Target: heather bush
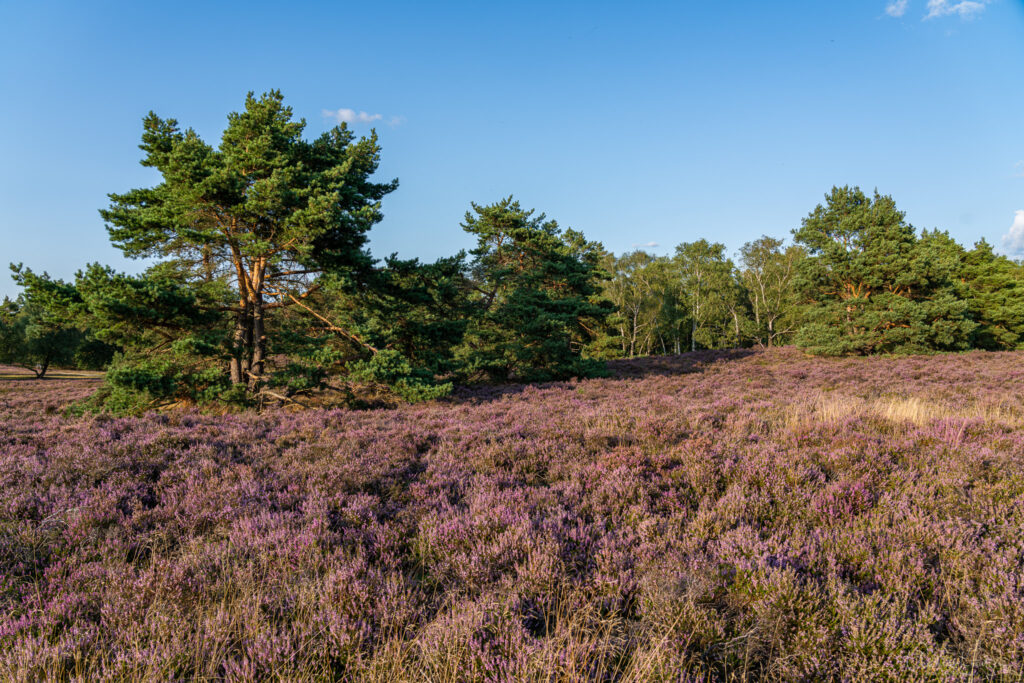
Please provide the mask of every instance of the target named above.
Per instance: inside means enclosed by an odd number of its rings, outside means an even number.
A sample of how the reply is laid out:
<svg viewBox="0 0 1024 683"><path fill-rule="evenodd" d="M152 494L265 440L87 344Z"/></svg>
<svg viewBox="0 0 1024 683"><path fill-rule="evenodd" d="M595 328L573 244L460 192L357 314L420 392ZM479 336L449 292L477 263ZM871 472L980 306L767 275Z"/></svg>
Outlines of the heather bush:
<svg viewBox="0 0 1024 683"><path fill-rule="evenodd" d="M925 357L824 359L778 349L755 353L709 352L611 364L614 377L537 385L461 389L445 400L378 410L271 411L214 416L178 410L128 418L64 416L63 407L95 388L84 381L0 381L0 678L7 680L419 680L428 681L929 680L1018 680L1024 671L1024 451L1021 353L977 353Z"/></svg>

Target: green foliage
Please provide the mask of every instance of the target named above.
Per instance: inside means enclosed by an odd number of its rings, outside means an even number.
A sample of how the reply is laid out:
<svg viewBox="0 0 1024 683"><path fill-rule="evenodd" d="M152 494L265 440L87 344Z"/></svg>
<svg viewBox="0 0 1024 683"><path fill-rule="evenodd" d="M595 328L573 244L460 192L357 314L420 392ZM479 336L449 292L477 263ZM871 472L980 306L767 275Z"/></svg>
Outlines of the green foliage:
<svg viewBox="0 0 1024 683"><path fill-rule="evenodd" d="M451 383L436 383L432 374L422 368L414 366L399 350L385 349L374 354L367 360L361 360L350 363L348 378L356 382L375 383L387 386L397 395L408 402L418 402L442 397L451 393L453 387Z"/></svg>
<svg viewBox="0 0 1024 683"><path fill-rule="evenodd" d="M835 188L794 233L796 242L806 248L809 256L800 263L798 284L808 303L804 313L807 323L796 336L797 344L813 353L827 355L916 352L968 349L975 326L957 278L959 267L958 245L944 233L927 233L919 239L891 198L877 193L870 199L857 188Z"/></svg>
<svg viewBox="0 0 1024 683"><path fill-rule="evenodd" d="M182 402L203 403L214 401L238 402L224 367L228 352L228 331L218 301L210 298L202 288L190 286L173 277L165 268L156 267L139 276L128 276L96 263L77 274L76 287L81 299L78 310L96 328L96 338L124 349L111 363L105 377L105 387L90 403L91 408L123 413Z"/></svg>
<svg viewBox="0 0 1024 683"><path fill-rule="evenodd" d="M604 370L602 361L582 356L581 340L587 335L588 322L603 323L613 306L599 297L602 274L599 264L600 246L580 241L579 233L563 233L555 221L549 221L509 197L488 206L473 205L462 227L477 239L470 271L476 311L470 320L459 356L465 375L504 382L512 378L524 381L541 381L599 374Z"/></svg>
<svg viewBox="0 0 1024 683"><path fill-rule="evenodd" d="M351 334L342 337L353 353L361 356L387 349L396 350L407 360L425 373L438 376L451 374L456 370L454 351L462 341L472 311L468 296L469 290L464 253L429 264L421 264L417 259L403 260L393 254L367 277L356 280L351 277L325 281L325 290L330 302L332 319Z"/></svg>
<svg viewBox="0 0 1024 683"><path fill-rule="evenodd" d="M380 201L398 182L376 183L369 180L380 162L376 134L358 140L343 124L308 142L302 138L305 121L295 121L278 90L257 97L248 94L243 112L230 114L218 149L204 143L192 129L181 130L174 119L162 119L151 112L144 120L142 165L156 169L163 179L159 185L111 195L111 208L102 211L112 242L129 256L162 258L159 285L173 283L168 293L200 288L193 297L209 297L215 288L224 296L217 309L228 314L224 368L234 384L244 384L252 395L269 379L268 350L276 336L268 325L274 310L303 303L319 286L314 279L322 273L365 272L373 262L364 248L368 230L381 219ZM152 319L150 325L168 332L168 325ZM292 326L293 337L301 326Z"/></svg>
<svg viewBox="0 0 1024 683"><path fill-rule="evenodd" d="M12 265L13 278L24 289L16 302L5 300L0 315L0 361L28 368L41 378L51 366L86 368L102 367L112 356L115 349L94 337L90 330L77 322L81 299L74 285L50 278L46 273L39 275L19 265Z"/></svg>
<svg viewBox="0 0 1024 683"><path fill-rule="evenodd" d="M0 362L17 363L43 374L51 364L109 368L105 385L90 406L128 413L177 403L262 404L265 394L283 400L336 383L381 385L404 400L419 401L449 394L455 381L543 381L604 374L606 358L713 348L795 343L813 353L828 355L924 352L970 348L1006 349L1024 346L1024 290L1022 266L996 254L984 241L968 252L942 231L915 233L890 197L836 186L794 232L795 246L766 236L742 246L737 268L721 244L702 239L680 244L671 258L636 251L616 257L582 235L521 207L512 197L467 211L462 228L477 240L474 250L430 263L393 256L377 262L367 250L367 231L382 218L381 201L398 182L372 182L381 154L375 133L359 140L343 124L310 141L277 90L258 97L248 94L242 112L232 113L217 148L204 142L194 131L151 113L143 121L141 164L160 173L159 184L112 195L103 215L112 242L129 257L156 260L144 274L132 277L92 263L69 284L15 265L15 278L25 291L0 309Z"/></svg>
<svg viewBox="0 0 1024 683"><path fill-rule="evenodd" d="M689 319L681 285L671 261L663 257L657 257L642 251L632 251L617 257L606 257L606 268L611 274L603 287L605 296L615 305L615 311L608 321L616 330L622 355L630 357L655 353L679 353L684 345L688 345Z"/></svg>
<svg viewBox="0 0 1024 683"><path fill-rule="evenodd" d="M691 350L741 345L741 332L746 316L740 291L734 278L734 267L731 261L725 257L725 245L701 239L696 241L679 245L673 260L691 328L690 333Z"/></svg>
<svg viewBox="0 0 1024 683"><path fill-rule="evenodd" d="M801 261L805 256L804 249L795 245L783 248L783 240L765 236L745 244L740 250L741 266L740 277L752 314L751 337L761 346L770 347L787 341L799 326L799 299L794 284Z"/></svg>
<svg viewBox="0 0 1024 683"><path fill-rule="evenodd" d="M197 403L210 403L218 400L230 404L235 397L230 395L231 386L225 373L218 367L196 361L197 356L188 349L175 349L156 358L143 355L123 355L116 358L107 371L105 378L109 393L102 405L113 413L135 413L147 409L180 402Z"/></svg>
<svg viewBox="0 0 1024 683"><path fill-rule="evenodd" d="M978 325L974 337L974 345L979 348L994 350L1020 348L1024 342L1024 269L1004 256L994 254L990 245L983 240L975 244L974 249L963 254L962 275L967 287L966 299Z"/></svg>

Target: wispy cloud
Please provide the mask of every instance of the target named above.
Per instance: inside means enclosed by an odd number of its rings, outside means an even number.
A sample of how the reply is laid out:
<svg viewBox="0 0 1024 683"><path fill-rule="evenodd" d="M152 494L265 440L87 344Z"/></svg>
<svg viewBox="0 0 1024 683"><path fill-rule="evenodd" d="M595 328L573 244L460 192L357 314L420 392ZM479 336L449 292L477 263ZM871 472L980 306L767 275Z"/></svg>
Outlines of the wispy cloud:
<svg viewBox="0 0 1024 683"><path fill-rule="evenodd" d="M889 16L898 18L903 16L906 12L909 0L894 0L887 5L885 11Z"/></svg>
<svg viewBox="0 0 1024 683"><path fill-rule="evenodd" d="M993 0L927 0L925 20L955 15L963 19L970 19L981 13ZM891 17L898 18L903 17L907 12L910 4L910 0L890 0L885 8L885 13Z"/></svg>
<svg viewBox="0 0 1024 683"><path fill-rule="evenodd" d="M1005 250L1016 256L1020 256L1024 255L1024 210L1019 210L1015 212L1015 218L1007 233L1002 237L1002 245Z"/></svg>
<svg viewBox="0 0 1024 683"><path fill-rule="evenodd" d="M962 0L958 1L948 0L928 0L927 7L927 13L924 19L930 19L952 15L958 15L963 19L971 18L983 11L985 7L992 0Z"/></svg>
<svg viewBox="0 0 1024 683"><path fill-rule="evenodd" d="M376 113L369 113L365 111L358 111L348 108L341 108L336 110L323 109L322 114L325 119L334 120L337 124L346 123L372 123L376 121L382 121L384 118L382 114ZM387 123L392 126L398 125L404 121L404 117L398 116L393 116L388 118Z"/></svg>
<svg viewBox="0 0 1024 683"><path fill-rule="evenodd" d="M653 242L641 243L633 243L632 246L634 248L655 248L659 246L659 243L651 241Z"/></svg>
<svg viewBox="0 0 1024 683"><path fill-rule="evenodd" d="M1024 177L1024 160L1017 162L1014 166L1015 170L1014 177Z"/></svg>

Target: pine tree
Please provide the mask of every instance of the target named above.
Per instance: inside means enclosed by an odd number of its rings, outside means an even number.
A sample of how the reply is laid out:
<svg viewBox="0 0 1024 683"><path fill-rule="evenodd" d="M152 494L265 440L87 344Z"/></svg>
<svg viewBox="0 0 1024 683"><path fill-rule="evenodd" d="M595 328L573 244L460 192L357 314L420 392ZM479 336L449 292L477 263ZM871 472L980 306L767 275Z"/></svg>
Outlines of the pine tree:
<svg viewBox="0 0 1024 683"><path fill-rule="evenodd" d="M301 138L306 122L294 120L279 91L271 91L258 98L248 94L243 112L228 115L228 125L216 149L204 142L192 129L181 130L174 119L162 119L151 112L145 119L142 139L143 165L158 170L163 181L155 186L112 195L110 208L101 212L114 244L130 257L156 257L171 265L187 284L223 282L233 297L217 307L233 318L233 329L227 344L226 362L231 382L255 392L267 379L268 313L284 307L301 306L319 287L314 278L323 273L370 268L371 260L364 248L367 230L381 219L380 200L397 186L397 181L376 184L369 179L378 166L379 149L375 135L357 140L343 123L310 142Z"/></svg>
<svg viewBox="0 0 1024 683"><path fill-rule="evenodd" d="M6 298L0 311L0 362L16 365L31 370L37 378L43 378L52 366L73 366L80 348L86 343L88 336L85 330L76 325L72 308L79 299L78 293L73 285L51 278L46 273L40 275L13 263L11 267L15 282L24 289L15 302Z"/></svg>
<svg viewBox="0 0 1024 683"><path fill-rule="evenodd" d="M978 323L974 343L979 348L995 350L1020 348L1024 341L1024 268L1004 256L996 255L991 246L984 239L963 255L963 277L967 286L967 298L970 309Z"/></svg>
<svg viewBox="0 0 1024 683"><path fill-rule="evenodd" d="M797 344L813 353L828 355L917 352L968 348L974 326L965 303L958 297L955 284L956 255L939 232L918 240L913 227L907 223L891 197L876 194L870 199L858 188L834 187L823 205L818 205L794 233L796 242L806 248L808 257L800 263L798 284L808 304L805 309L806 323L797 334Z"/></svg>
<svg viewBox="0 0 1024 683"><path fill-rule="evenodd" d="M521 207L511 196L494 204L482 206L473 203L471 212L467 212L462 227L477 238L470 270L476 311L469 323L459 357L466 375L503 381L513 378L524 381L539 381L597 374L603 370L603 362L582 357L579 341L585 334L587 321L603 321L611 311L611 304L596 300L602 272L597 261L597 249L579 247L570 234L569 240L556 223Z"/></svg>

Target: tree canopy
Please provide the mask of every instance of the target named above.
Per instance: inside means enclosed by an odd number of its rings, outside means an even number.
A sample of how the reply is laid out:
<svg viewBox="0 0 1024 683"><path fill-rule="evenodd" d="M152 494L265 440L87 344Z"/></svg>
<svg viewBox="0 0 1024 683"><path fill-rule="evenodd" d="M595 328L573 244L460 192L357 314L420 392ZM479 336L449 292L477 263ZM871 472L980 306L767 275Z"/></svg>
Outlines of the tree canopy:
<svg viewBox="0 0 1024 683"><path fill-rule="evenodd" d="M368 230L382 218L380 200L397 187L397 181L380 183L370 180L380 160L376 134L357 140L343 123L312 141L303 140L304 120L295 121L279 90L258 97L248 94L243 112L228 115L228 125L216 149L202 140L192 129L182 130L175 119L163 119L151 112L144 120L142 165L155 168L163 177L160 185L110 195L111 206L101 212L113 243L130 257L156 257L172 263L184 283L218 292L206 306L233 317L233 333L226 343L231 382L254 391L266 381L267 311L299 304L317 290L316 275L343 270L367 270L372 262L364 247Z"/></svg>
<svg viewBox="0 0 1024 683"><path fill-rule="evenodd" d="M472 203L460 227L476 241L473 249L427 263L393 255L377 261L368 250L368 231L382 219L382 202L398 182L374 179L381 157L376 132L357 138L343 123L309 141L279 91L247 95L242 111L230 114L218 145L207 144L194 130L150 112L143 120L141 163L160 174L156 185L112 194L102 214L111 241L129 257L152 260L142 274L128 275L96 263L86 265L69 283L13 265L21 296L0 306L0 362L20 364L43 376L50 366L106 367L106 382L92 402L98 408L129 412L182 403L262 404L267 397L286 403L320 390L337 390L352 404L368 403L355 395L360 386L407 402L442 397L458 383L556 380L601 375L607 358L707 349L795 343L810 353L834 355L1021 348L1024 344L1024 268L981 241L968 251L944 231L916 231L890 196L835 186L793 232L793 245L768 235L746 243L732 259L723 244L699 238L679 244L671 257L634 251L619 255L508 197L490 204Z"/></svg>
<svg viewBox="0 0 1024 683"><path fill-rule="evenodd" d="M799 284L806 299L805 322L797 337L797 344L815 353L833 355L963 349L969 347L974 325L966 303L958 293L956 249L948 236L937 232L919 237L890 197L876 193L869 198L859 188L835 187L794 232L794 240L806 249L809 256L800 263Z"/></svg>
<svg viewBox="0 0 1024 683"><path fill-rule="evenodd" d="M601 246L584 240L579 233L561 230L557 223L522 207L511 196L491 205L472 204L472 211L466 213L462 228L478 239L470 269L473 305L477 312L470 319L461 356L467 372L494 380L516 379L531 381L591 375L599 371L604 364L581 357L585 340L612 310L612 305L598 295L600 280L606 276L600 268Z"/></svg>

